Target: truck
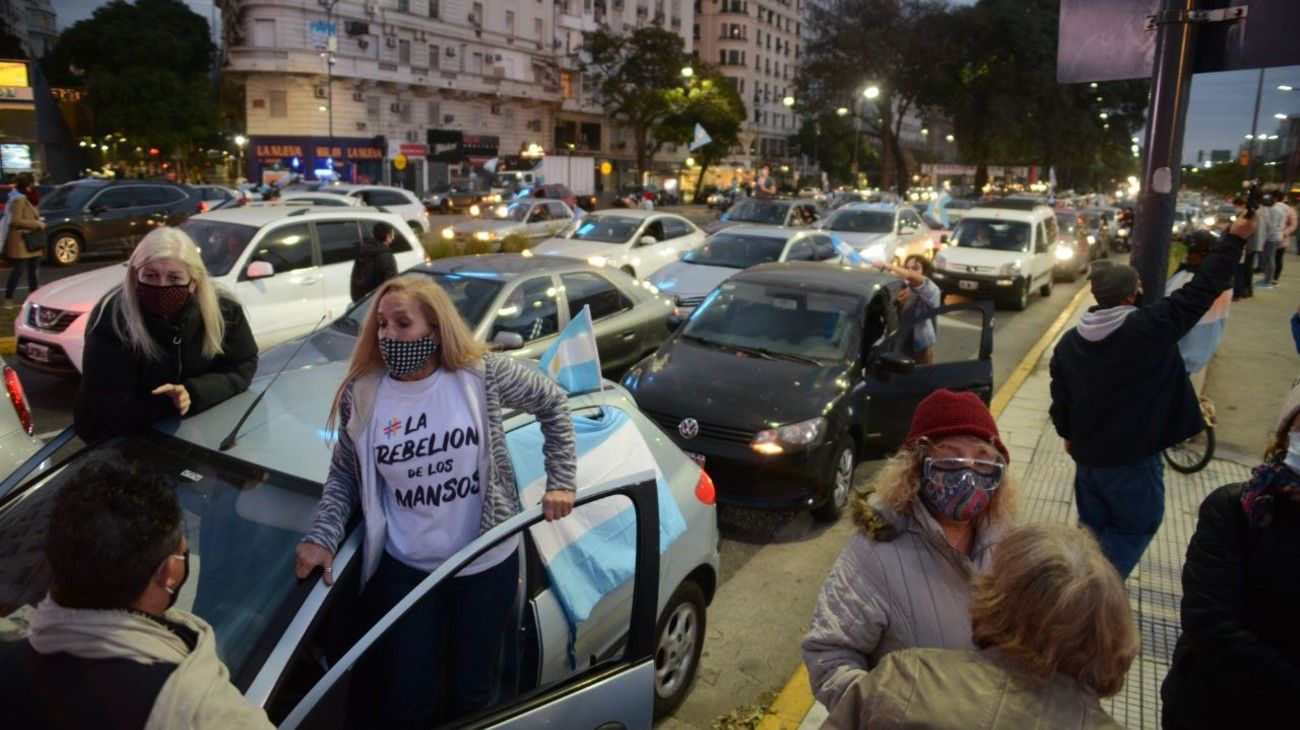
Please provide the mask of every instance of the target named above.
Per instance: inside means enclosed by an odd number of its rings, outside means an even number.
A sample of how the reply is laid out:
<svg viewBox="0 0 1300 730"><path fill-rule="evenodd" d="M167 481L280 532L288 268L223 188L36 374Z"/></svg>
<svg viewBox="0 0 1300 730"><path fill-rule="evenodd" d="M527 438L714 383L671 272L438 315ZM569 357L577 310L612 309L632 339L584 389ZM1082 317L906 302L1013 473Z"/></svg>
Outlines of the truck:
<svg viewBox="0 0 1300 730"><path fill-rule="evenodd" d="M498 171L492 178L492 191L506 196L514 193L521 189L540 184L564 184L580 198L595 194L595 173L597 162L594 158L571 156L544 156L535 162L531 168L522 168Z"/></svg>

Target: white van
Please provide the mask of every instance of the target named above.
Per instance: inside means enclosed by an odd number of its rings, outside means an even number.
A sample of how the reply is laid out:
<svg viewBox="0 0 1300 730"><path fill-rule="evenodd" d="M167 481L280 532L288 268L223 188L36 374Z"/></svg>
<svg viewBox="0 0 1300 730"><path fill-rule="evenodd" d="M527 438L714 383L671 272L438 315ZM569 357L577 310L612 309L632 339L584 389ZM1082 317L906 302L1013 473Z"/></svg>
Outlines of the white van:
<svg viewBox="0 0 1300 730"><path fill-rule="evenodd" d="M1058 236L1057 223L1053 208L1025 200L1004 200L982 204L969 210L953 231L949 243L934 259L934 280L945 294L950 293L993 298L1017 310L1025 309L1031 291L1036 287L1043 296L1051 295L1054 265L1053 248Z"/></svg>

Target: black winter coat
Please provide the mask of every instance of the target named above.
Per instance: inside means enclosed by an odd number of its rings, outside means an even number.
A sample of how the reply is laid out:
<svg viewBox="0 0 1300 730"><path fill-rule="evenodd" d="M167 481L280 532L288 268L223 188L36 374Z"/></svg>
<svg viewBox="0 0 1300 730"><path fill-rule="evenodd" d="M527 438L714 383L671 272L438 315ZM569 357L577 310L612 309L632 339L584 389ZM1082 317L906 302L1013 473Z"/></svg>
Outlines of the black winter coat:
<svg viewBox="0 0 1300 730"><path fill-rule="evenodd" d="M1279 728L1300 726L1300 637L1295 618L1300 607L1300 507L1283 497L1274 500L1274 520L1266 529L1250 530L1241 503L1244 484L1221 486L1201 504L1196 530L1189 545L1183 571L1182 628L1162 690L1165 728Z"/></svg>
<svg viewBox="0 0 1300 730"><path fill-rule="evenodd" d="M388 245L373 240L369 240L362 244L352 268L350 282L350 290L352 301L357 301L397 274L397 265L395 257Z"/></svg>
<svg viewBox="0 0 1300 730"><path fill-rule="evenodd" d="M1205 424L1177 344L1205 314L1218 296L1231 286L1236 262L1246 241L1225 233L1190 282L1165 298L1131 312L1113 332L1099 341L1088 341L1074 328L1064 334L1054 350L1050 363L1052 402L1049 411L1058 435L1070 441L1070 454L1077 464L1095 467L1119 466L1155 454L1200 432Z"/></svg>
<svg viewBox="0 0 1300 730"><path fill-rule="evenodd" d="M116 435L147 432L153 423L178 414L169 396L150 394L153 389L170 382L185 386L192 400L188 415L196 414L248 388L256 368L258 350L241 304L224 296L218 300L225 323L223 353L213 359L202 355L202 323L196 303L191 299L177 316L175 324L147 313L143 316L150 333L166 354L161 360L148 360L136 355L115 333L112 323L122 299L112 293L91 312L82 363L83 374L73 413L76 434L89 443ZM100 309L108 307L101 318Z"/></svg>

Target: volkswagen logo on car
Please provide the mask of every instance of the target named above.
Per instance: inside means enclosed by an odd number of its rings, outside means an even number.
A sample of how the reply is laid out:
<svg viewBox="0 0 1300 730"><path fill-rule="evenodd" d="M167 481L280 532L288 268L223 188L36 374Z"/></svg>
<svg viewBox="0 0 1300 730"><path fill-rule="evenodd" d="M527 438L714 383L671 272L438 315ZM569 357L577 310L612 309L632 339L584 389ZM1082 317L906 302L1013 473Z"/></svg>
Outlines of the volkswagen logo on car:
<svg viewBox="0 0 1300 730"><path fill-rule="evenodd" d="M699 431L699 424L697 420L688 416L682 420L678 426L678 431L682 438L687 439L691 439L698 435Z"/></svg>

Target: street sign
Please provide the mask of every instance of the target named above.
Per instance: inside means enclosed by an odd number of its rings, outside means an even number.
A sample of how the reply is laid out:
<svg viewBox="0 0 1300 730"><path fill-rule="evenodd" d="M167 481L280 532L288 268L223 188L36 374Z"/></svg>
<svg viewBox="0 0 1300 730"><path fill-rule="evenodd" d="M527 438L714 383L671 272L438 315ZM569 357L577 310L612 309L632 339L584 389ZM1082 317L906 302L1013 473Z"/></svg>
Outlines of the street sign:
<svg viewBox="0 0 1300 730"><path fill-rule="evenodd" d="M408 160L405 154L400 153L393 158L393 164L394 168L400 171L404 170L407 166Z"/></svg>

